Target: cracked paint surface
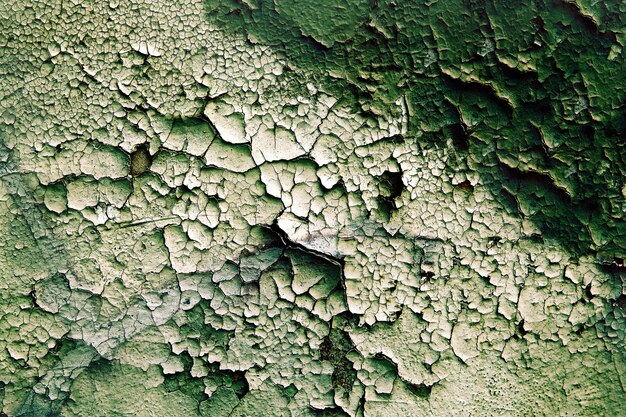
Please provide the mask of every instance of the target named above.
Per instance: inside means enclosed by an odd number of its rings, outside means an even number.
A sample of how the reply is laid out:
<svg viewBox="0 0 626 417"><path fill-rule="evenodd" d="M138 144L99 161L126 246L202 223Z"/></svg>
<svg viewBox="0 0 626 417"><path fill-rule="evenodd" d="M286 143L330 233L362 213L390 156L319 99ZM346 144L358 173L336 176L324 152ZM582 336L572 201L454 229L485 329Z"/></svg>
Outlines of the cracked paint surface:
<svg viewBox="0 0 626 417"><path fill-rule="evenodd" d="M626 267L625 58L624 3L581 0L487 1L436 0L427 2L369 1L207 0L30 1L19 0L0 4L0 411L6 416L485 416L621 416L626 398Z"/></svg>

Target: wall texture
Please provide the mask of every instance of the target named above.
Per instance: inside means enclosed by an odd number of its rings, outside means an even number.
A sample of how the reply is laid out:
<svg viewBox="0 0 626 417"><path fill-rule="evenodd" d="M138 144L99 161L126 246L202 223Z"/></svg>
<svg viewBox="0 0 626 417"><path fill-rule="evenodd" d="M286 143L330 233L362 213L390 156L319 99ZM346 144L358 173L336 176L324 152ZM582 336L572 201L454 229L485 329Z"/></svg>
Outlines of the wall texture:
<svg viewBox="0 0 626 417"><path fill-rule="evenodd" d="M625 310L626 306L626 4L617 0L395 0L15 0L0 3L0 413L9 416L624 416L626 400Z"/></svg>

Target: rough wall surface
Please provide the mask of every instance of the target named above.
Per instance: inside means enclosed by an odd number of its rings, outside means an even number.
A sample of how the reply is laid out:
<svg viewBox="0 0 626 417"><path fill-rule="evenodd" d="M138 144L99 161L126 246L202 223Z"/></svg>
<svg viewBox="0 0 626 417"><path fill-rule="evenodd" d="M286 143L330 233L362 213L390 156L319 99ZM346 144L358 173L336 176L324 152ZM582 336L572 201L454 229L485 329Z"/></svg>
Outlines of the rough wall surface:
<svg viewBox="0 0 626 417"><path fill-rule="evenodd" d="M433 0L429 1L353 0L17 0L0 2L0 411L14 416L624 416L626 400L626 110L626 3L616 0Z"/></svg>

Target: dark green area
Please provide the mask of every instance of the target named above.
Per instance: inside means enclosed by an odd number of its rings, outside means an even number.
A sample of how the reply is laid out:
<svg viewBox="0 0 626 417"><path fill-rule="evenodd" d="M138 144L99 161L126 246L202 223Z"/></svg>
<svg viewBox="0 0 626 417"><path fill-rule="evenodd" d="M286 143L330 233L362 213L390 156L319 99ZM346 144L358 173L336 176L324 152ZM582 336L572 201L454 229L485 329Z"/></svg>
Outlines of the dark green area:
<svg viewBox="0 0 626 417"><path fill-rule="evenodd" d="M141 175L143 173L148 170L152 162L152 158L148 151L146 147L142 145L132 152L130 158L130 175L135 176Z"/></svg>
<svg viewBox="0 0 626 417"><path fill-rule="evenodd" d="M360 1L335 13L337 21L319 18L330 10L317 11L305 0L290 2L291 8L279 1L248 0L244 2L207 0L206 7L208 19L235 32L248 34L249 40L269 45L287 57L292 70L304 69L327 90L365 116L390 112L395 101L402 98L411 112L408 140L418 140L427 146L451 141L457 154L455 170L479 171L482 182L495 190L510 208L538 224L547 240L558 242L574 254L597 253L604 258L623 258L626 253L626 201L622 192L626 176L626 118L625 105L626 65L624 57L626 3L614 0L602 2L551 0L517 1L444 0L419 2L370 1L366 8ZM334 33L334 43L327 39Z"/></svg>
<svg viewBox="0 0 626 417"><path fill-rule="evenodd" d="M354 345L345 331L335 328L333 328L328 336L325 337L319 349L320 359L328 361L333 365L334 369L331 379L332 385L334 389L341 388L350 391L356 379L356 372L353 368L352 363L346 356L350 351L354 349Z"/></svg>

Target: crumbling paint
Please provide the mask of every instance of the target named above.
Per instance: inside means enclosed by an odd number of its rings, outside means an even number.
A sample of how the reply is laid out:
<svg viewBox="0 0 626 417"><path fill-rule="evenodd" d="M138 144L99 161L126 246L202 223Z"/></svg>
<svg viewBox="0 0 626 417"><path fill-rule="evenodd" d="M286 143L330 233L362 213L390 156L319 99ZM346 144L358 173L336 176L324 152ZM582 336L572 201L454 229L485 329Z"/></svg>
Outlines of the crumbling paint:
<svg viewBox="0 0 626 417"><path fill-rule="evenodd" d="M624 6L615 2L541 0L529 2L440 0L432 2L193 1L182 4L163 1L113 0L106 2L17 1L0 4L0 282L0 410L8 416L151 416L277 416L622 415L626 392L624 260L626 245L624 153Z"/></svg>

